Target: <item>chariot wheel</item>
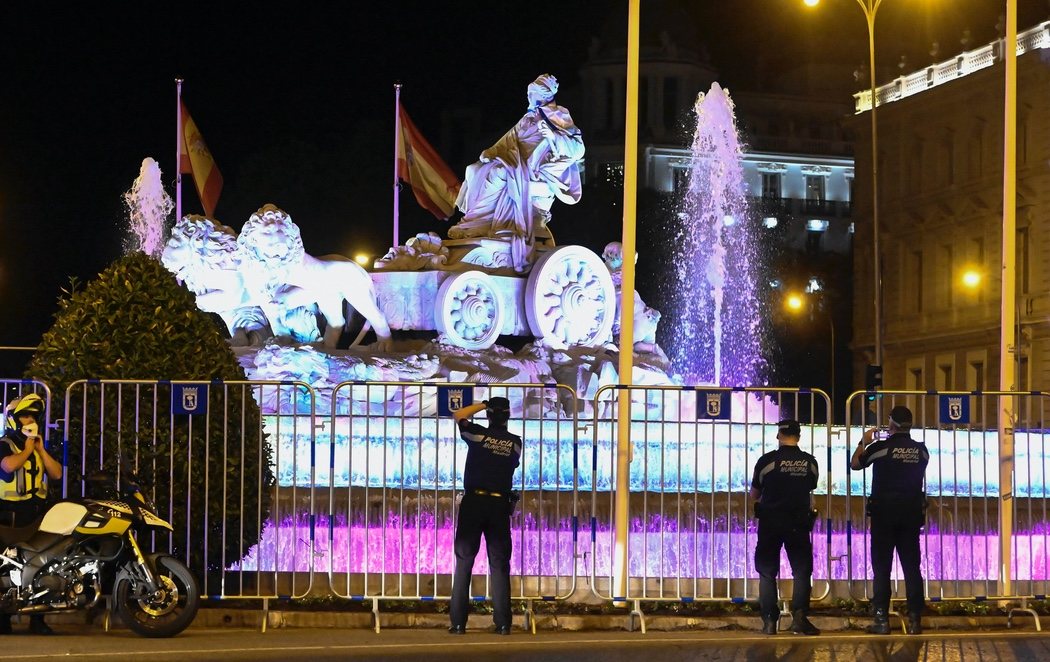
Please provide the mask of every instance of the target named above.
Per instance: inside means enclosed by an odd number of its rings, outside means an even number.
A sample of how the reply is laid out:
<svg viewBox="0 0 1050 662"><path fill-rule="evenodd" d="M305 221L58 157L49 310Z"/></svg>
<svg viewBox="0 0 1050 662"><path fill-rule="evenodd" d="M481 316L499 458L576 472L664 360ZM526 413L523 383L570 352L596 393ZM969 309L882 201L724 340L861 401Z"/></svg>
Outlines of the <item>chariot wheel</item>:
<svg viewBox="0 0 1050 662"><path fill-rule="evenodd" d="M493 345L501 332L504 321L504 312L496 285L490 276L480 271L474 270L451 275L441 285L438 292L435 319L437 330L445 335L454 345L468 349L484 349Z"/></svg>
<svg viewBox="0 0 1050 662"><path fill-rule="evenodd" d="M572 346L595 346L610 340L616 309L616 290L608 268L600 257L585 247L571 245L560 247L542 255L532 268L526 286L525 306L528 323L532 334L552 348L561 349Z"/></svg>

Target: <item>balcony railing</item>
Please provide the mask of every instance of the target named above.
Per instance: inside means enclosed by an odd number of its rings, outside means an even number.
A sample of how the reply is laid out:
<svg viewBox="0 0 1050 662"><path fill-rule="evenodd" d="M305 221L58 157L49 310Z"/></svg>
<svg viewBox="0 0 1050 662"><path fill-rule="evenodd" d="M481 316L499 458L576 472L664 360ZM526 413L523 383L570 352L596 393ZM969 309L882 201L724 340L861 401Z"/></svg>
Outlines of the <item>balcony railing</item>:
<svg viewBox="0 0 1050 662"><path fill-rule="evenodd" d="M880 106L918 93L938 85L991 66L1000 61L1002 40L998 40L979 48L963 53L949 60L935 64L876 88L877 101ZM1050 48L1050 21L1046 21L1031 29L1017 35L1017 56L1033 50ZM856 114L871 110L871 90L865 90L854 95Z"/></svg>

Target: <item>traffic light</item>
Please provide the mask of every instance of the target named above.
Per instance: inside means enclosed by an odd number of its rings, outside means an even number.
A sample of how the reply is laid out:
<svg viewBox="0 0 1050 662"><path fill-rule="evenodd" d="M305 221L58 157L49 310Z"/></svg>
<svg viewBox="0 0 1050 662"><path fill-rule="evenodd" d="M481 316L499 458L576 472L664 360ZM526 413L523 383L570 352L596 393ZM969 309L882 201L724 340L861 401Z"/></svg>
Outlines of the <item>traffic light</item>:
<svg viewBox="0 0 1050 662"><path fill-rule="evenodd" d="M882 366L870 364L866 366L865 383L865 389L867 392L867 398L869 401L875 399L874 391L882 388L883 383Z"/></svg>

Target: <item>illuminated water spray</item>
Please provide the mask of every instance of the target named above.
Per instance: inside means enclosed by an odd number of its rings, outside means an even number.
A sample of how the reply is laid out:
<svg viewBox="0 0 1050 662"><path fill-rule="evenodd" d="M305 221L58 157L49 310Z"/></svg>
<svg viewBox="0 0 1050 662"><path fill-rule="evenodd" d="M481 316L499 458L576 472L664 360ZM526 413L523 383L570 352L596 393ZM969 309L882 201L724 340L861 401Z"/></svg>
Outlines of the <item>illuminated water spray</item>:
<svg viewBox="0 0 1050 662"><path fill-rule="evenodd" d="M669 327L676 330L669 342L670 356L676 372L682 375L686 384L710 384L726 386L748 386L760 383L765 363L761 353L759 307L755 293L757 254L755 239L750 236L750 225L741 165L741 150L735 124L733 104L726 91L714 82L709 92L699 94L694 109L697 120L692 146L692 159L688 188L668 229L676 247L673 258L675 270L663 298L669 302Z"/></svg>
<svg viewBox="0 0 1050 662"><path fill-rule="evenodd" d="M123 196L128 213L128 236L125 242L125 253L141 251L149 255L158 256L165 245L168 217L174 206L171 198L163 188L161 171L156 161L147 157L142 162L139 174L132 186Z"/></svg>

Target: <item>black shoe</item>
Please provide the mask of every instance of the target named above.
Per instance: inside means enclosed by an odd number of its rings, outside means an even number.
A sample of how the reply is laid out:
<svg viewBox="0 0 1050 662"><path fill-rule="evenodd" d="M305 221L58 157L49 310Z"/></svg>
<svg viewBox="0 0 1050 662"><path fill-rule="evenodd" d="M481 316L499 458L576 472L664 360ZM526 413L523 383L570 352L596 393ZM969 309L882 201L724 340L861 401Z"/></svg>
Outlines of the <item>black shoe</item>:
<svg viewBox="0 0 1050 662"><path fill-rule="evenodd" d="M764 616L762 618L762 633L766 635L776 635L778 631L778 618L771 618Z"/></svg>
<svg viewBox="0 0 1050 662"><path fill-rule="evenodd" d="M495 627L494 633L498 635L510 635L512 629L510 625L503 625Z"/></svg>
<svg viewBox="0 0 1050 662"><path fill-rule="evenodd" d="M53 629L46 624L42 615L34 615L30 617L29 632L40 635L50 635L54 634Z"/></svg>
<svg viewBox="0 0 1050 662"><path fill-rule="evenodd" d="M911 614L908 619L907 634L912 635L918 635L923 633L922 621L921 620L921 615L915 614Z"/></svg>
<svg viewBox="0 0 1050 662"><path fill-rule="evenodd" d="M466 635L466 630L465 625L451 625L448 629L448 633L454 635Z"/></svg>
<svg viewBox="0 0 1050 662"><path fill-rule="evenodd" d="M11 634L12 630L11 623L11 614L0 614L0 635L7 634Z"/></svg>
<svg viewBox="0 0 1050 662"><path fill-rule="evenodd" d="M888 615L884 610L875 610L873 623L866 628L866 632L870 634L886 635L890 634L890 627Z"/></svg>
<svg viewBox="0 0 1050 662"><path fill-rule="evenodd" d="M790 627L790 631L795 634L799 634L807 636L813 636L818 635L822 632L812 624L808 619L804 611L799 610L792 613L793 619Z"/></svg>

